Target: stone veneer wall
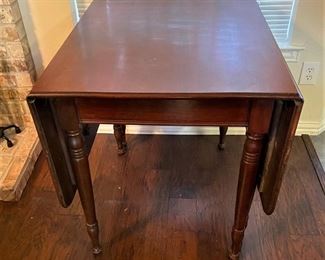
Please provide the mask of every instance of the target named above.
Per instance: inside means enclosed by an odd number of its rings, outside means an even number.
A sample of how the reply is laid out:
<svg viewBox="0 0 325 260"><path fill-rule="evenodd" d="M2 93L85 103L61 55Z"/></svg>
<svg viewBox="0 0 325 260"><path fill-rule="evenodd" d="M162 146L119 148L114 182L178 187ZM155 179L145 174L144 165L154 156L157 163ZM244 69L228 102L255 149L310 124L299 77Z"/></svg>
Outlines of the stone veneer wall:
<svg viewBox="0 0 325 260"><path fill-rule="evenodd" d="M12 124L18 125L23 131L19 134L9 133L9 137L15 144L13 148L8 148L5 141L0 140L0 200L10 201L19 199L30 175L41 149L35 128L27 105L26 98L32 87L35 76L35 70L30 50L19 7L17 0L0 0L0 126L6 126Z"/></svg>

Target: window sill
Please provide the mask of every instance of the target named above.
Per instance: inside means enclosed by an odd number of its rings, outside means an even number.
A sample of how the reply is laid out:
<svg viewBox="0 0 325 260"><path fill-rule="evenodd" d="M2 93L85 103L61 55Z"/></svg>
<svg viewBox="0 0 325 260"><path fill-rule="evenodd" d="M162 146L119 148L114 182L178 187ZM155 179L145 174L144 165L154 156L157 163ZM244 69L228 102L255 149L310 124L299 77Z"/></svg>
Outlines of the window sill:
<svg viewBox="0 0 325 260"><path fill-rule="evenodd" d="M281 45L279 46L286 61L286 62L291 63L295 63L299 61L300 56L301 52L305 50L305 47L303 46L281 46Z"/></svg>

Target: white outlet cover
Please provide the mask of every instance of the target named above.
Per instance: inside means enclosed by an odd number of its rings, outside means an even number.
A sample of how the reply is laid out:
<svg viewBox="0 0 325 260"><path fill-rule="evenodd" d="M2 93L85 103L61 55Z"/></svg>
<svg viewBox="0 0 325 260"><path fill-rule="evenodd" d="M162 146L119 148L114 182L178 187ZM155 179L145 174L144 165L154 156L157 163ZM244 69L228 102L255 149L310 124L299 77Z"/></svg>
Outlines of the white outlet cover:
<svg viewBox="0 0 325 260"><path fill-rule="evenodd" d="M302 68L300 77L299 84L304 85L314 85L317 83L320 67L320 62L304 62Z"/></svg>

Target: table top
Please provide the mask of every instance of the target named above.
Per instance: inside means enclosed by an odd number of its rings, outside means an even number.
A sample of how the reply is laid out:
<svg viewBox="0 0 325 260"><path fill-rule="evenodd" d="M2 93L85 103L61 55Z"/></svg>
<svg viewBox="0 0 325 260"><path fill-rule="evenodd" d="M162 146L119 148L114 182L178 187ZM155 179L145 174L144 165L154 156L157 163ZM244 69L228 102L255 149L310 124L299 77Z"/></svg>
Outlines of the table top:
<svg viewBox="0 0 325 260"><path fill-rule="evenodd" d="M136 98L140 97L155 98L247 97L299 98L299 92L282 55L255 0L95 0L38 80L32 91L32 96L92 96Z"/></svg>

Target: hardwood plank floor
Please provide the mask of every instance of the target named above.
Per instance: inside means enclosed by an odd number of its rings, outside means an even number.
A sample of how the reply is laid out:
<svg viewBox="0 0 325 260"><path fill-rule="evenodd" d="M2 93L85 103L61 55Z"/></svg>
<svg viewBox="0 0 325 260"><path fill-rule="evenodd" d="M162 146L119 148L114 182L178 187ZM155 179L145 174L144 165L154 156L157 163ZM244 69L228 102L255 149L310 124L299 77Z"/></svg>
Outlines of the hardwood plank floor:
<svg viewBox="0 0 325 260"><path fill-rule="evenodd" d="M323 132L323 133L317 136L305 136L304 141L308 152L315 169L324 192L325 194L325 132Z"/></svg>
<svg viewBox="0 0 325 260"><path fill-rule="evenodd" d="M325 168L325 131L319 135L315 136L311 136L311 139L314 145L315 149L317 152L319 159L320 160L324 170Z"/></svg>
<svg viewBox="0 0 325 260"><path fill-rule="evenodd" d="M317 152L318 152L315 148L311 138L309 135L302 135L302 138L304 142L306 149L309 155L310 161L312 162L314 169L319 181L325 195L325 171L320 160ZM325 150L325 145L324 148Z"/></svg>
<svg viewBox="0 0 325 260"><path fill-rule="evenodd" d="M227 249L230 244L230 234L233 218L239 164L244 138L239 136L228 137L226 150L222 152L217 150L217 136L128 136L130 151L124 156L118 157L113 135L97 135L90 158L101 236L104 252L97 259L139 260L172 259L203 259L227 259ZM265 216L256 193L242 250L242 259L325 259L325 198L301 138L296 138L276 211L272 216ZM93 259L78 196L69 209L60 208L52 185L46 160L41 156L21 200L16 203L0 203L0 259Z"/></svg>

